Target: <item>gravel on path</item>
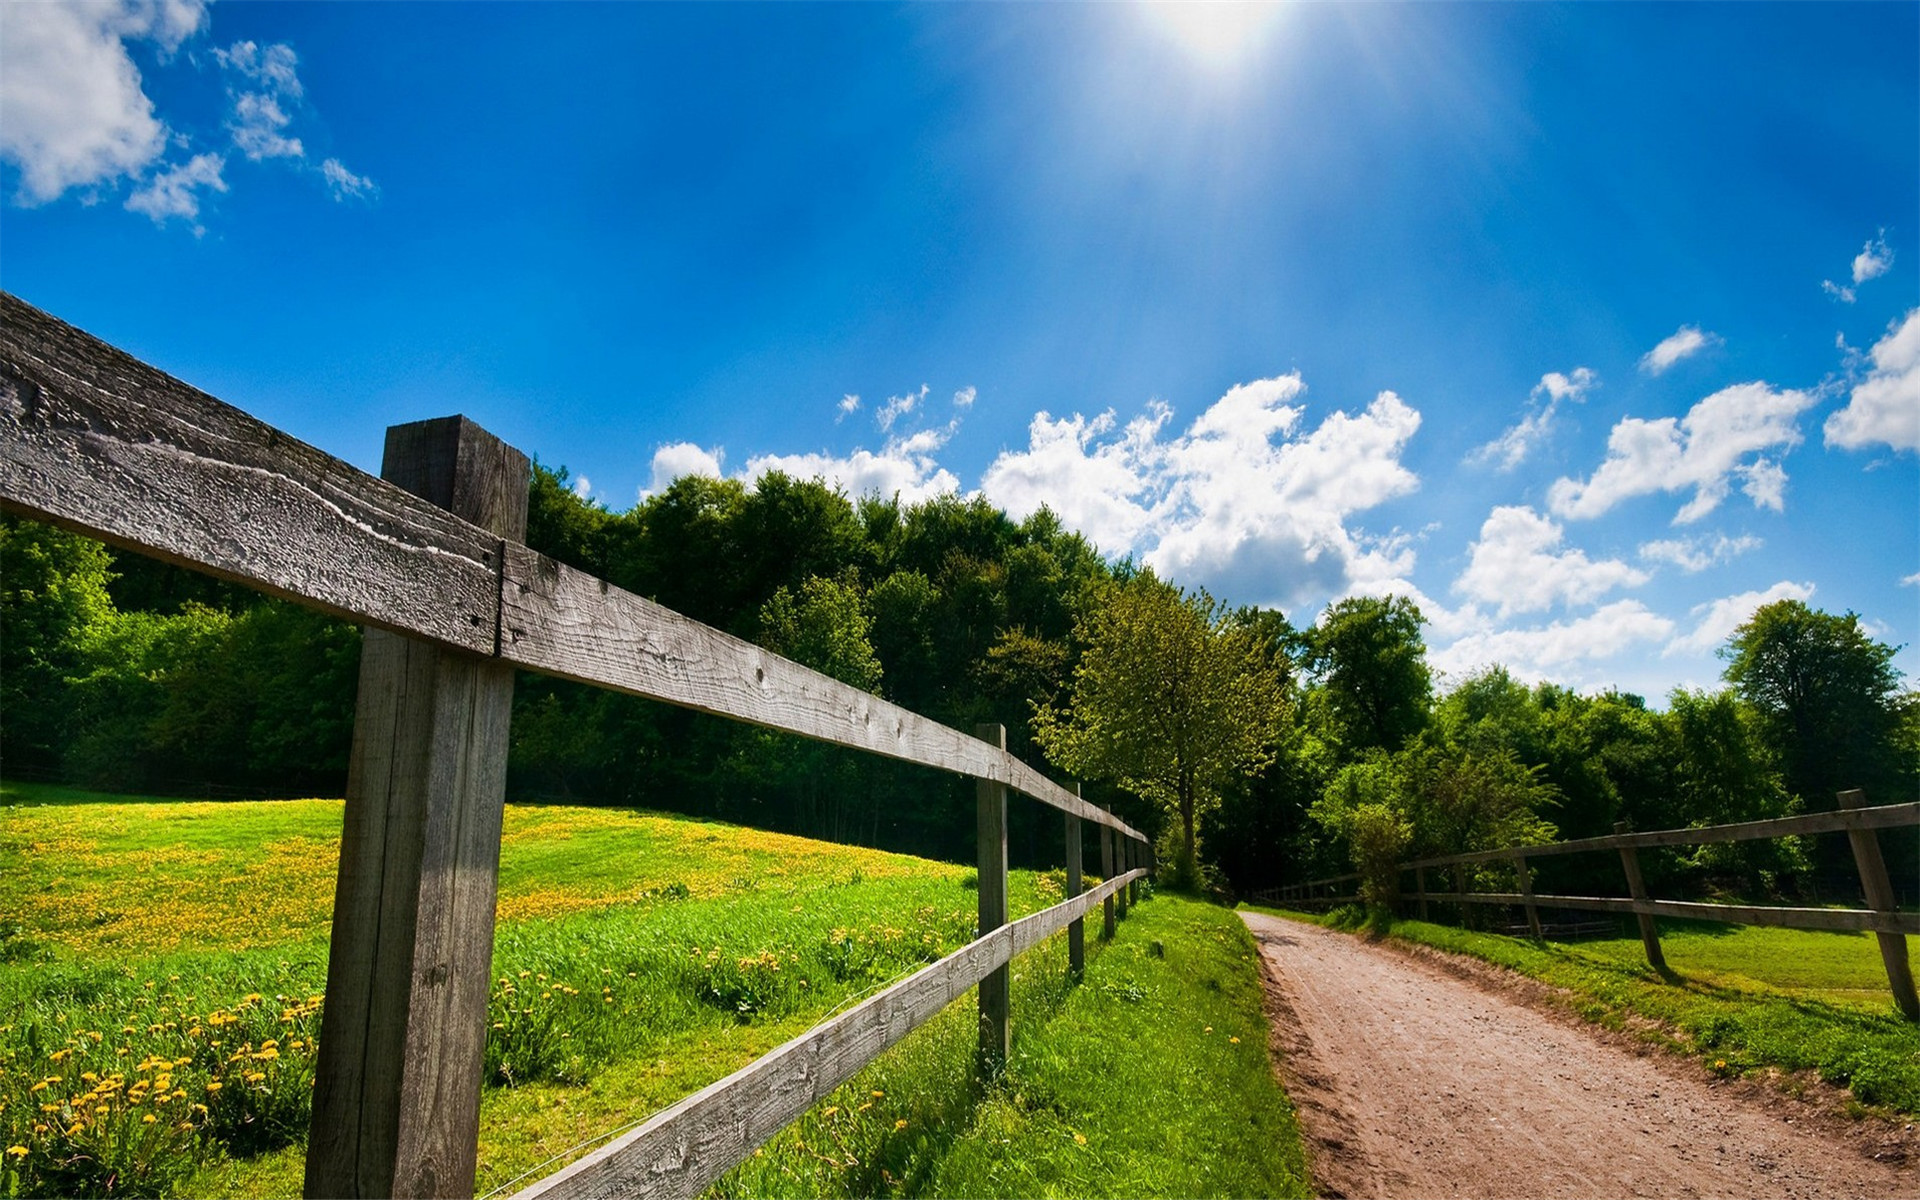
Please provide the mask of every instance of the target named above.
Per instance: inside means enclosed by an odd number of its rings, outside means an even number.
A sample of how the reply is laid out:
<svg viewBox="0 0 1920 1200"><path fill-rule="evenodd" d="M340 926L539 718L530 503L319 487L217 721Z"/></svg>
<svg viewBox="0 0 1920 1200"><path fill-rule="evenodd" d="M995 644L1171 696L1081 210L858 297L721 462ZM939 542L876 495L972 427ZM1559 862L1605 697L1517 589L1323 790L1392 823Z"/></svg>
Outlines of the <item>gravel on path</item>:
<svg viewBox="0 0 1920 1200"><path fill-rule="evenodd" d="M1323 927L1242 911L1261 951L1276 1055L1307 1139L1320 1194L1354 1200L1433 1197L1518 1198L1655 1197L1920 1198L1920 1172L1897 1151L1876 1162L1869 1140L1837 1137L1802 1105L1762 1089L1725 1086L1691 1062L1668 1055L1637 1055L1591 1028L1575 1026L1424 959Z"/></svg>

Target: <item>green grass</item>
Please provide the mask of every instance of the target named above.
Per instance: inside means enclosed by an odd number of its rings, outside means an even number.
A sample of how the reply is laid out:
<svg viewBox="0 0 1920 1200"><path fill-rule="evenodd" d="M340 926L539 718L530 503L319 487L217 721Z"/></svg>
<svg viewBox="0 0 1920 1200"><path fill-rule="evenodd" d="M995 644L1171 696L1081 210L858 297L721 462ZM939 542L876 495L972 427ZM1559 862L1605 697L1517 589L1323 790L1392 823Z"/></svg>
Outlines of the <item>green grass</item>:
<svg viewBox="0 0 1920 1200"><path fill-rule="evenodd" d="M1415 921L1395 921L1390 936L1494 963L1565 990L1567 1006L1586 1019L1615 1029L1634 1025L1643 1035L1701 1060L1708 1069L1723 1075L1811 1071L1829 1083L1849 1088L1857 1102L1909 1114L1920 1113L1920 1026L1904 1020L1893 1006L1877 944L1871 935L1685 922L1660 921L1661 944L1670 970L1665 976L1648 966L1638 936L1591 941L1541 942ZM1284 911L1277 915L1329 924L1326 917Z"/></svg>
<svg viewBox="0 0 1920 1200"><path fill-rule="evenodd" d="M1271 1072L1254 945L1245 928L1228 910L1165 895L1135 908L1111 944L1096 949L1080 987L1067 984L1064 940L1057 938L1015 963L1014 1045L1003 1075L981 1095L968 1087L975 1036L972 1004L958 1003L816 1108L713 1189L716 1196L1304 1196L1312 1194L1292 1110Z"/></svg>
<svg viewBox="0 0 1920 1200"><path fill-rule="evenodd" d="M98 797L61 788L0 788L0 1146L29 1150L0 1157L0 1194L285 1195L299 1191L341 804L333 800L205 803ZM854 1000L970 939L976 901L965 867L634 811L509 805L506 819L479 1170L483 1192L731 1072ZM1305 1186L1289 1109L1268 1072L1251 945L1230 913L1159 899L1122 924L1122 937L1093 955L1085 987L1066 986L1062 936L1015 962L1016 1048L1003 1085L978 1097L964 1084L973 1030L970 1004L956 1004L851 1085L888 1095L821 1105L791 1138L770 1148L749 1190L776 1192L789 1175L822 1194L984 1191L1009 1160L1085 1194L1292 1194ZM1058 874L1015 873L1011 888L1015 916L1059 900ZM1218 1177L1167 1170L1161 1158L1190 1152L1235 1165ZM1220 1036L1172 1028L1171 1014L1204 1016ZM1194 1077L1218 1111L1182 1105ZM862 1151L813 1155L837 1137ZM967 1157L989 1130L998 1152ZM1147 955L1149 934L1169 947L1165 959ZM871 1125L886 1147L854 1140Z"/></svg>

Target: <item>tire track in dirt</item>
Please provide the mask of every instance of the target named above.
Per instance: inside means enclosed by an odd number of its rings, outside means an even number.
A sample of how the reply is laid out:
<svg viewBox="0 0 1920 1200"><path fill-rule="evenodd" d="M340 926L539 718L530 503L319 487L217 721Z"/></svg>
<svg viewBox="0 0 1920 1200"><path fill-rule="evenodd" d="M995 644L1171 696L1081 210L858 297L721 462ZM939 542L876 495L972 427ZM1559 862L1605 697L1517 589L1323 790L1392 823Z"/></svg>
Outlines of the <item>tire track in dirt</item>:
<svg viewBox="0 0 1920 1200"><path fill-rule="evenodd" d="M1661 1056L1642 1056L1420 960L1326 928L1242 912L1261 949L1276 1056L1308 1141L1318 1189L1328 1197L1666 1197L1871 1198L1920 1196L1920 1175L1912 1162L1876 1162L1862 1147L1809 1126L1803 1105L1715 1086L1694 1065Z"/></svg>

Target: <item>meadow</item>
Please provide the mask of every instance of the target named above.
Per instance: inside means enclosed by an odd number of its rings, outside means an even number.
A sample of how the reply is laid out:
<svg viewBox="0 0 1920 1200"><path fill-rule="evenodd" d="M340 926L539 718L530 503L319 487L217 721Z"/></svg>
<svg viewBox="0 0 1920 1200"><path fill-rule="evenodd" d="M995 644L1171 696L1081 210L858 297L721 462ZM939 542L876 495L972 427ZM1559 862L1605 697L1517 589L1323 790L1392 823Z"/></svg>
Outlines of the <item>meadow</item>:
<svg viewBox="0 0 1920 1200"><path fill-rule="evenodd" d="M319 1027L341 802L333 800L204 803L101 796L36 785L5 785L0 802L0 1141L0 1195L268 1195L298 1193ZM972 870L961 866L631 810L509 805L506 815L480 1151L480 1192L501 1191L754 1059L839 1008L965 943L974 933ZM1051 1194L1305 1195L1308 1185L1290 1109L1270 1073L1252 942L1230 913L1170 897L1138 907L1110 945L1093 936L1086 978L1069 983L1062 936L1015 961L1014 1055L994 1087L971 1088L972 1005L956 1003L717 1185L715 1195L915 1195L1014 1191ZM1015 872L1011 888L1015 916L1061 899L1060 873Z"/></svg>
<svg viewBox="0 0 1920 1200"><path fill-rule="evenodd" d="M1803 1071L1851 1091L1856 1111L1874 1106L1900 1114L1920 1114L1920 1028L1902 1019L1891 999L1878 947L1871 934L1813 931L1662 919L1658 926L1669 971L1664 975L1648 965L1638 935L1591 940L1541 942L1420 921L1394 920L1387 936L1477 958L1560 988L1560 1002L1586 1020L1614 1029L1628 1028L1677 1052L1696 1057L1710 1071L1723 1076L1784 1074L1788 1088ZM1356 909L1326 915L1278 912L1287 917L1355 929L1362 921Z"/></svg>

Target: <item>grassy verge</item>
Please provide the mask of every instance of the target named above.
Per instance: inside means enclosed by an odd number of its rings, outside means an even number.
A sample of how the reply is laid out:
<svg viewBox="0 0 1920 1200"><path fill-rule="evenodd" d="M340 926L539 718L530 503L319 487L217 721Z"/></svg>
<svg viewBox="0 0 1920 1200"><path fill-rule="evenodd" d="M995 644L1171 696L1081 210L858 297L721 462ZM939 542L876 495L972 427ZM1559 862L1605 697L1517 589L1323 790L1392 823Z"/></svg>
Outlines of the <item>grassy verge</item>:
<svg viewBox="0 0 1920 1200"><path fill-rule="evenodd" d="M1292 1109L1271 1074L1254 943L1230 911L1165 895L1135 909L1111 944L1098 948L1079 987L1066 983L1064 939L1058 937L1015 963L1014 1048L1002 1078L982 1093L969 1088L975 1033L971 1004L958 1003L829 1098L713 1189L716 1196L1304 1196L1312 1194Z"/></svg>
<svg viewBox="0 0 1920 1200"><path fill-rule="evenodd" d="M1529 940L1415 921L1396 921L1391 937L1477 958L1566 990L1568 1007L1586 1019L1614 1029L1649 1021L1644 1035L1700 1059L1707 1068L1721 1075L1811 1071L1827 1082L1850 1089L1857 1103L1920 1114L1920 1027L1903 1020L1891 1002L1878 949L1872 935L1660 921L1662 945L1670 970L1664 975L1647 966L1638 936L1568 943ZM1293 919L1331 923L1327 916L1280 912Z"/></svg>
<svg viewBox="0 0 1920 1200"><path fill-rule="evenodd" d="M283 1195L298 1192L317 1038L340 802L327 800L227 803L149 802L7 785L0 796L0 1194ZM956 866L643 812L515 805L507 810L479 1169L483 1192L729 1073L848 1002L956 948L973 934L971 872ZM1093 957L1086 986L1066 987L1062 937L1016 962L1016 1052L1002 1085L977 1098L964 1084L973 1030L970 1005L955 1005L805 1122L728 1188L780 1193L783 1180L827 1194L987 1192L1008 1159L1087 1193L1288 1194L1304 1187L1290 1113L1266 1069L1253 950L1231 914L1167 901L1145 906ZM1016 916L1059 900L1058 874L1018 873L1011 883ZM1220 1178L1161 1167L1160 1158L1212 1145L1211 1161L1235 1161ZM1219 1031L1155 1033L1173 1015L1202 1017ZM964 1149L990 1128L1000 1150L968 1168ZM1178 1091L1200 1081L1211 1110Z"/></svg>

